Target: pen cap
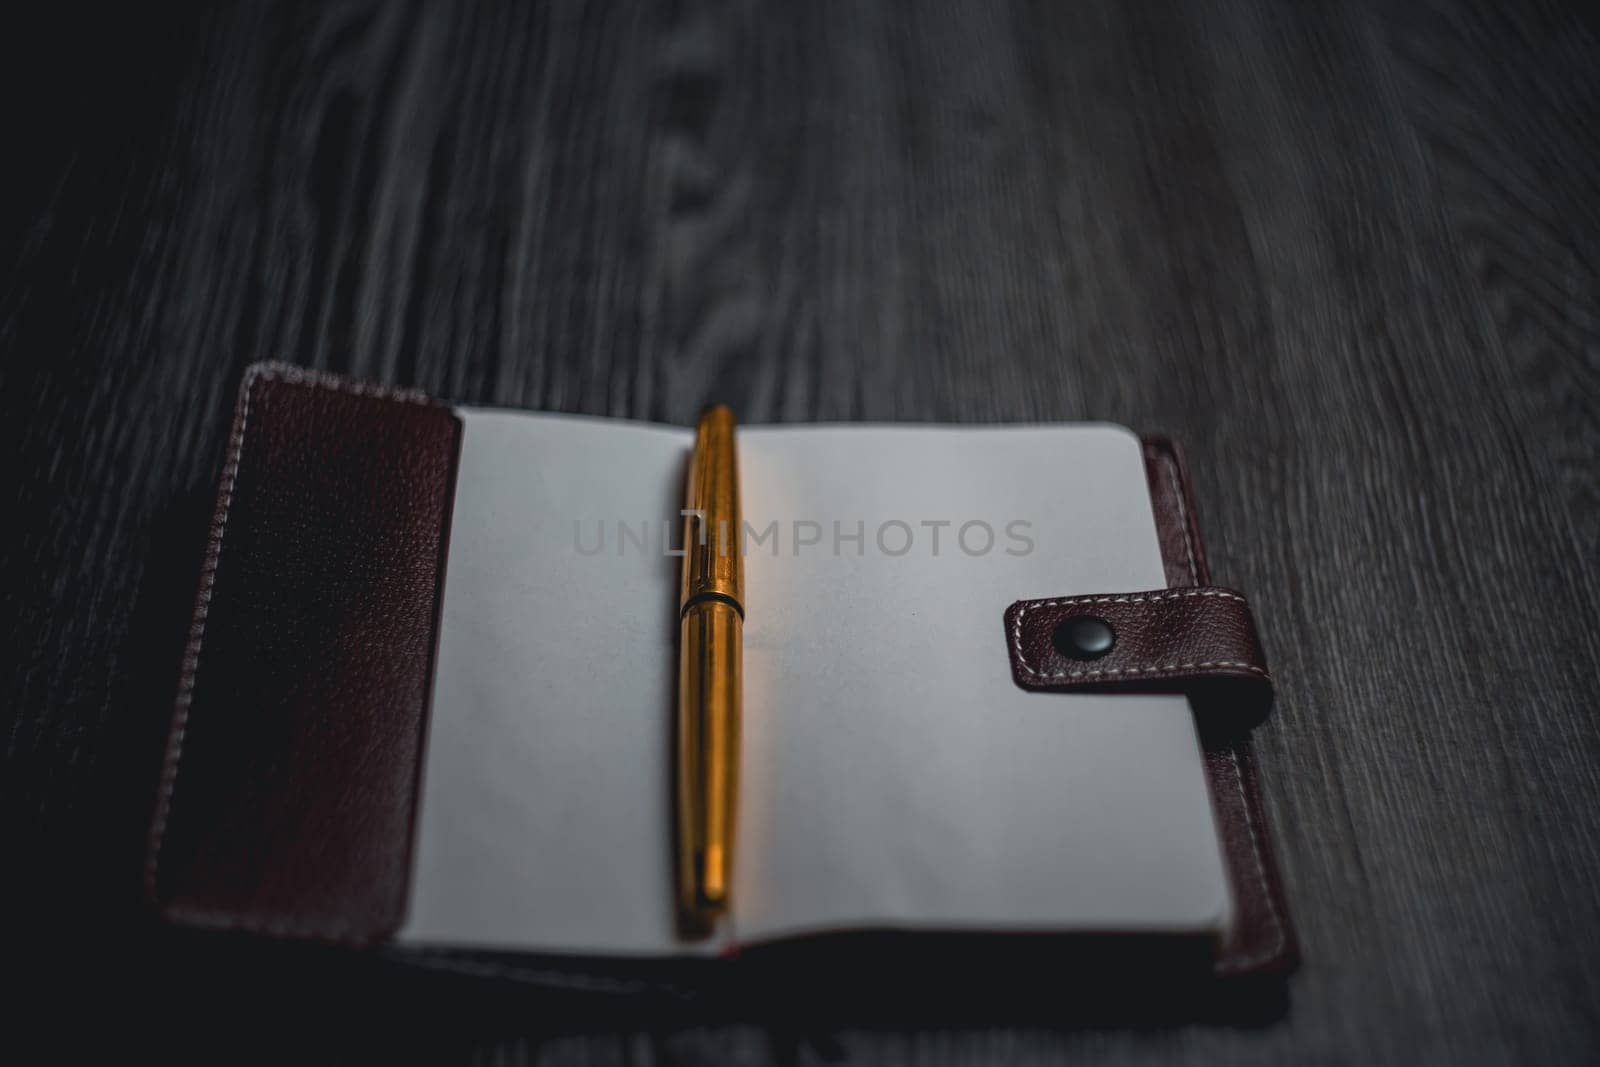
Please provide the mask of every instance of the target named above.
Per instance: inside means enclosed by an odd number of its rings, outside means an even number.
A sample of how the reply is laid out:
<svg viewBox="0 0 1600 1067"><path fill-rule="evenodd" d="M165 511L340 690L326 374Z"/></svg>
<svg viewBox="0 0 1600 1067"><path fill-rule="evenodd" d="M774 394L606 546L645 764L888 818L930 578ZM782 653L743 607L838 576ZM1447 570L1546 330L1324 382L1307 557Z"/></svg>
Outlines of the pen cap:
<svg viewBox="0 0 1600 1067"><path fill-rule="evenodd" d="M689 468L685 508L683 544L685 550L680 605L687 605L694 598L709 595L730 598L743 610L743 569L740 548L741 526L734 416L726 406L708 407L698 422L694 449Z"/></svg>

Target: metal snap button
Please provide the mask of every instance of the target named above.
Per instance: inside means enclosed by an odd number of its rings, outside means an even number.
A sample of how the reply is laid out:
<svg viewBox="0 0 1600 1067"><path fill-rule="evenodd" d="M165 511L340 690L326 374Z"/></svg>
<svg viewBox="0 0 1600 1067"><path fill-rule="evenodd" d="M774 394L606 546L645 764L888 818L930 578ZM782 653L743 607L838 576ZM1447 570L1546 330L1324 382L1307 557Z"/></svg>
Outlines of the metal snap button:
<svg viewBox="0 0 1600 1067"><path fill-rule="evenodd" d="M1053 644L1062 655L1072 659L1087 660L1097 659L1111 651L1116 641L1115 631L1107 621L1099 617L1090 615L1077 615L1065 619L1058 623L1053 633Z"/></svg>

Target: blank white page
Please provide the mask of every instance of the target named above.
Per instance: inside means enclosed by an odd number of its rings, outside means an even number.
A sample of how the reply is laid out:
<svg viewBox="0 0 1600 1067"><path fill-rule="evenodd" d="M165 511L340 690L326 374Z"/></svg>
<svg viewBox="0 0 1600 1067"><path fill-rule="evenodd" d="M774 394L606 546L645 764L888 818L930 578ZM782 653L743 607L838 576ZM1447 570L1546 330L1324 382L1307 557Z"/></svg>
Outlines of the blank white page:
<svg viewBox="0 0 1600 1067"><path fill-rule="evenodd" d="M665 557L656 543L662 522L680 509L690 431L623 421L461 409L463 427L408 915L398 940L411 943L597 954L652 955L692 951L676 937L672 899L671 768L679 559ZM645 533L649 548L618 551L618 522ZM605 547L590 555L598 523L605 526Z"/></svg>
<svg viewBox="0 0 1600 1067"><path fill-rule="evenodd" d="M1080 424L1042 427L810 427L745 429L739 439L745 515L757 529L776 518L787 537L776 558L753 546L746 560L745 739L736 925L741 941L853 926L996 929L1215 930L1227 924L1229 897L1191 709L1182 696L1089 695L1024 692L1011 679L1002 613L1016 599L1161 588L1165 583L1139 440L1120 426ZM817 522L822 543L794 551L794 521ZM1005 535L1008 522L1028 522L1032 551ZM961 525L986 522L996 535L988 552L982 526L969 526L966 552L957 541ZM864 527L864 544L833 544L835 519L845 535ZM928 523L944 520L937 555Z"/></svg>

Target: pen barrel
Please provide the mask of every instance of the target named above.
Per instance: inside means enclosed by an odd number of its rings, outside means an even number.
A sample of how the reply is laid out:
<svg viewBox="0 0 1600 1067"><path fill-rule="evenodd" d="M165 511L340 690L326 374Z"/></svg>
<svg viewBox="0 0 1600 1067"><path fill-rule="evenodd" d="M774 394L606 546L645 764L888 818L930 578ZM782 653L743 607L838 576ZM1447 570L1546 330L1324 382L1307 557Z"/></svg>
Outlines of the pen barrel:
<svg viewBox="0 0 1600 1067"><path fill-rule="evenodd" d="M732 605L722 600L704 600L691 604L681 616L678 713L677 720L677 783L679 902L683 914L712 915L725 910L730 892L738 788L742 663L742 617Z"/></svg>
<svg viewBox="0 0 1600 1067"><path fill-rule="evenodd" d="M680 608L703 596L727 597L742 607L744 592L742 557L740 550L741 525L734 417L726 406L709 407L697 423L695 444L688 473L683 535L684 561L680 594Z"/></svg>

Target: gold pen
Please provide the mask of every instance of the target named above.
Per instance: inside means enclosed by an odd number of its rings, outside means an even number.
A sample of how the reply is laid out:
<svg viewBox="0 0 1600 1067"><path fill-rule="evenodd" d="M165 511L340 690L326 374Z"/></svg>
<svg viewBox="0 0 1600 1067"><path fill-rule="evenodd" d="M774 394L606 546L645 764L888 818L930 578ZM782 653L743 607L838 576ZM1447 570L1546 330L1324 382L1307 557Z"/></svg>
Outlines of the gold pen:
<svg viewBox="0 0 1600 1067"><path fill-rule="evenodd" d="M699 420L687 481L683 546L685 551L680 596L680 661L676 733L677 889L680 919L687 932L702 934L729 905L738 785L742 678L743 569L739 543L741 529L734 417L726 406L707 408Z"/></svg>

